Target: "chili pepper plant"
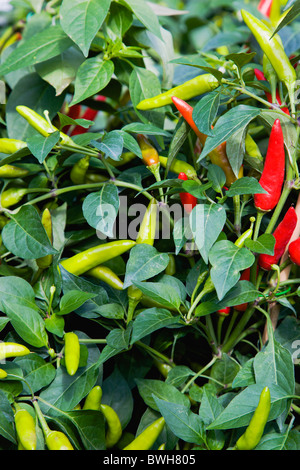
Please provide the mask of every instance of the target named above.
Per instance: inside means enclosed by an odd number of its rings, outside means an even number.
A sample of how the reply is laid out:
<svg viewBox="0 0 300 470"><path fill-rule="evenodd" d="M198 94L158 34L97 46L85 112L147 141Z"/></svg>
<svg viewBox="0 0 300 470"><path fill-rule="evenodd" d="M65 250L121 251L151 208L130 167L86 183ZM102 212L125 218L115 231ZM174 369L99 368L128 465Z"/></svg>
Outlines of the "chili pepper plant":
<svg viewBox="0 0 300 470"><path fill-rule="evenodd" d="M0 449L5 450L149 450L172 451L233 450L300 450L299 343L300 216L299 141L299 1L188 1L78 0L10 1L0 17L0 339Z"/></svg>

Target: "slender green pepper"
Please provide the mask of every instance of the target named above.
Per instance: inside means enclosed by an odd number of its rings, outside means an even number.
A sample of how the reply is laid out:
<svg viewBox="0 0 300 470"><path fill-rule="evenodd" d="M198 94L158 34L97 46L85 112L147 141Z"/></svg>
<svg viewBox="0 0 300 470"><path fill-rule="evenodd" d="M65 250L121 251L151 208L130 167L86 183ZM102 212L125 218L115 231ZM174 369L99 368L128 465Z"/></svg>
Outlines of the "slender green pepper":
<svg viewBox="0 0 300 470"><path fill-rule="evenodd" d="M77 335L73 332L65 333L64 338L65 345L64 350L65 363L68 374L72 376L76 373L79 365L80 357L80 348L79 339Z"/></svg>
<svg viewBox="0 0 300 470"><path fill-rule="evenodd" d="M45 137L47 137L54 132L59 130L53 126L43 117L33 110L26 106L20 105L15 108L19 114L26 119L28 123L42 135ZM61 143L66 144L74 146L74 141L67 135L60 131Z"/></svg>
<svg viewBox="0 0 300 470"><path fill-rule="evenodd" d="M165 423L165 419L162 417L160 417L151 424L140 434L129 444L122 450L150 450L153 445L161 433L164 427Z"/></svg>
<svg viewBox="0 0 300 470"><path fill-rule="evenodd" d="M256 217L251 217L250 219L251 225L249 229L248 229L242 234L238 238L235 242L235 245L239 247L239 248L243 247L245 242L247 239L251 239L253 232L253 226L256 219L254 218Z"/></svg>
<svg viewBox="0 0 300 470"><path fill-rule="evenodd" d="M36 428L34 419L30 413L26 410L21 408L19 405L15 404L14 406L16 411L15 410L14 416L16 431L19 440L25 450L36 450L37 444L37 439Z"/></svg>
<svg viewBox="0 0 300 470"><path fill-rule="evenodd" d="M175 158L176 159L173 159L169 170L177 174L184 173L188 176L187 177L192 179L197 177L197 173L193 166L188 163ZM168 158L167 157L159 156L159 160L161 165L165 168L167 167Z"/></svg>
<svg viewBox="0 0 300 470"><path fill-rule="evenodd" d="M157 214L158 207L157 202L155 198L152 198L147 208L141 224L139 232L136 239L136 244L140 244L144 243L153 246L155 239L156 228Z"/></svg>
<svg viewBox="0 0 300 470"><path fill-rule="evenodd" d="M45 230L51 244L53 243L52 222L51 214L48 208L45 208L42 214L42 224ZM41 269L45 269L51 265L53 259L53 255L45 255L45 256L36 260L37 264Z"/></svg>
<svg viewBox="0 0 300 470"><path fill-rule="evenodd" d="M100 404L100 408L106 420L107 426L107 430L105 438L106 444L106 448L110 448L114 446L118 442L121 437L122 433L122 426L119 418L117 414L113 408L108 405L104 404Z"/></svg>
<svg viewBox="0 0 300 470"><path fill-rule="evenodd" d="M268 420L271 404L271 400L270 391L268 387L264 387L261 393L258 405L246 430L244 434L240 437L236 443L235 448L237 450L251 450L255 448L258 444L263 434L265 426Z"/></svg>
<svg viewBox="0 0 300 470"><path fill-rule="evenodd" d="M172 97L175 96L184 100L188 100L196 96L201 95L208 92L213 90L219 86L219 81L211 74L207 73L198 76L184 83L154 97L147 99L142 100L137 106L137 109L142 110L147 110L157 108L171 104L172 104Z"/></svg>
<svg viewBox="0 0 300 470"><path fill-rule="evenodd" d="M108 181L109 178L99 173L95 173L91 171L87 171L86 174L84 183L96 183Z"/></svg>
<svg viewBox="0 0 300 470"><path fill-rule="evenodd" d="M135 153L131 152L125 152L123 153L122 154L120 160L114 160L110 158L108 158L106 159L108 163L115 167L123 166L124 165L128 163L137 157Z"/></svg>
<svg viewBox="0 0 300 470"><path fill-rule="evenodd" d="M24 345L12 342L0 342L0 360L12 357L18 357L26 355L30 353L30 350L25 346Z"/></svg>
<svg viewBox="0 0 300 470"><path fill-rule="evenodd" d="M85 410L100 410L101 401L102 397L102 388L99 386L94 386L88 394L86 398L82 409Z"/></svg>
<svg viewBox="0 0 300 470"><path fill-rule="evenodd" d="M108 267L107 266L99 265L86 272L86 276L87 275L100 280L106 283L112 287L118 290L122 290L123 288L123 283L119 277Z"/></svg>
<svg viewBox="0 0 300 470"><path fill-rule="evenodd" d="M173 254L169 254L169 262L165 270L165 274L173 276L176 272L176 262L175 258Z"/></svg>
<svg viewBox="0 0 300 470"><path fill-rule="evenodd" d="M6 371L2 369L0 369L0 379L5 379L7 376L8 375Z"/></svg>
<svg viewBox="0 0 300 470"><path fill-rule="evenodd" d="M14 139L4 138L0 138L0 153L11 154L12 154L23 148L27 147L26 143L20 140Z"/></svg>
<svg viewBox="0 0 300 470"><path fill-rule="evenodd" d="M75 184L83 184L85 181L87 171L89 167L90 156L85 156L76 162L72 168L70 173L70 177L71 181Z"/></svg>
<svg viewBox="0 0 300 470"><path fill-rule="evenodd" d="M0 167L0 178L21 178L27 176L29 172L27 169L19 167L12 165L6 164Z"/></svg>
<svg viewBox="0 0 300 470"><path fill-rule="evenodd" d="M16 204L22 200L24 196L29 192L26 188L13 188L13 187L3 191L0 198L2 208L7 208L12 206Z"/></svg>
<svg viewBox="0 0 300 470"><path fill-rule="evenodd" d="M285 52L280 41L276 35L271 38L272 32L268 26L250 13L242 9L241 14L244 21L258 42L262 50L266 55L275 70L280 81L286 85L289 94L291 105L293 111L294 105L294 85L297 78L295 70Z"/></svg>
<svg viewBox="0 0 300 470"><path fill-rule="evenodd" d="M133 247L137 242L130 240L118 240L116 241L110 242L103 244L90 248L67 259L61 261L61 265L68 271L72 274L76 275L80 275L101 264L107 261L124 253Z"/></svg>
<svg viewBox="0 0 300 470"><path fill-rule="evenodd" d="M45 439L48 450L74 450L74 449L67 436L63 433L59 431L50 431L45 437Z"/></svg>

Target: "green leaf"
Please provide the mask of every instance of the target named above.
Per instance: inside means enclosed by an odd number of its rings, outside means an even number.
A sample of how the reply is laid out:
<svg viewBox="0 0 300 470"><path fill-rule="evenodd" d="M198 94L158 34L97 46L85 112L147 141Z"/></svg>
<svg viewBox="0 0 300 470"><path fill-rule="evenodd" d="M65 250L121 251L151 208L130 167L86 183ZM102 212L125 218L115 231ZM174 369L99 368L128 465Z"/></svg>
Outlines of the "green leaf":
<svg viewBox="0 0 300 470"><path fill-rule="evenodd" d="M32 154L33 154L41 164L49 154L53 148L58 142L60 138L60 133L57 131L52 133L48 137L44 137L41 135L36 135L32 137L27 140L27 145Z"/></svg>
<svg viewBox="0 0 300 470"><path fill-rule="evenodd" d="M51 25L42 31L37 33L25 41L20 42L19 46L8 56L4 63L0 65L0 76L19 69L34 65L49 59L58 55L71 46L73 42L65 33L59 25Z"/></svg>
<svg viewBox="0 0 300 470"><path fill-rule="evenodd" d="M271 37L272 37L278 33L282 28L290 23L296 18L299 16L300 12L300 0L296 0L289 11L288 11L284 17L277 26Z"/></svg>
<svg viewBox="0 0 300 470"><path fill-rule="evenodd" d="M217 204L198 204L192 211L190 215L190 226L200 253L206 264L208 261L209 252L224 227L226 220L226 212L224 206Z"/></svg>
<svg viewBox="0 0 300 470"><path fill-rule="evenodd" d="M94 140L91 141L91 144L95 146L98 149L105 154L106 158L110 157L112 159L119 162L123 149L124 142L123 140L122 133L121 135L117 129L106 134L103 139L99 142Z"/></svg>
<svg viewBox="0 0 300 470"><path fill-rule="evenodd" d="M160 412L164 418L168 426L174 434L185 442L189 442L195 444L203 444L205 437L205 429L203 421L199 415L192 412L189 407L181 404L173 403L160 399L155 396L154 399Z"/></svg>
<svg viewBox="0 0 300 470"><path fill-rule="evenodd" d="M214 164L210 164L208 167L207 175L208 179L212 184L212 188L217 192L221 192L222 189L226 182L226 177L224 171L219 166Z"/></svg>
<svg viewBox="0 0 300 470"><path fill-rule="evenodd" d="M88 194L85 199L82 206L83 214L89 225L109 237L113 237L113 229L119 208L119 201L118 190L116 186L109 184L105 184L100 191Z"/></svg>
<svg viewBox="0 0 300 470"><path fill-rule="evenodd" d="M229 197L233 197L237 195L248 194L268 193L267 192L259 183L256 178L252 177L243 177L233 182L226 194Z"/></svg>
<svg viewBox="0 0 300 470"><path fill-rule="evenodd" d="M162 40L161 35L159 22L157 17L150 6L146 1L142 0L122 0L122 3L126 4L146 28Z"/></svg>
<svg viewBox="0 0 300 470"><path fill-rule="evenodd" d="M75 85L75 91L73 99L69 106L72 106L96 94L104 88L111 80L114 70L114 63L110 60L103 60L101 56L99 55L87 59L81 64L77 72L74 87Z"/></svg>
<svg viewBox="0 0 300 470"><path fill-rule="evenodd" d="M88 56L90 46L95 36L105 19L110 7L111 0L63 0L60 10L60 15L61 25L66 34L79 46L85 56Z"/></svg>
<svg viewBox="0 0 300 470"><path fill-rule="evenodd" d="M181 304L181 300L180 296L178 292L174 286L163 284L165 283L153 282L139 282L135 281L134 283L136 287L138 287L142 292L153 300L163 305L167 308L174 308L179 310Z"/></svg>
<svg viewBox="0 0 300 470"><path fill-rule="evenodd" d="M217 92L211 92L199 100L193 110L192 116L195 123L200 132L206 135L211 135L212 131L211 127L214 120L217 114L220 102L220 94Z"/></svg>
<svg viewBox="0 0 300 470"><path fill-rule="evenodd" d="M138 244L131 249L128 262L127 261L124 283L124 289L137 281L143 281L152 277L162 272L167 266L169 262L169 257L167 253L159 253L156 248L146 244Z"/></svg>
<svg viewBox="0 0 300 470"><path fill-rule="evenodd" d="M214 149L219 145L224 142L228 140L231 135L238 131L241 127L245 127L252 120L260 114L261 109L246 105L238 105L224 114L224 115L219 118L212 132L212 135L207 137L204 147L199 157L198 161L202 160L205 157Z"/></svg>
<svg viewBox="0 0 300 470"><path fill-rule="evenodd" d="M24 374L24 378L26 382L23 383L24 393L31 393L26 383L30 384L30 388L34 393L49 385L55 377L56 370L52 363L48 362L36 353L32 353L26 356L20 357L14 359L14 363L18 364L21 368Z"/></svg>
<svg viewBox="0 0 300 470"><path fill-rule="evenodd" d="M36 209L30 205L25 205L14 215L11 214L11 221L3 228L2 233L3 242L8 250L23 259L36 259L49 254L54 254L58 252L51 246L51 244L43 226L39 215Z"/></svg>
<svg viewBox="0 0 300 470"><path fill-rule="evenodd" d="M171 325L176 325L180 324L180 316L175 317L172 313L167 310L160 308L150 308L142 311L136 318L133 323L132 335L131 340L131 344L133 344L137 341L153 332ZM139 283L139 289L142 284L144 283Z"/></svg>
<svg viewBox="0 0 300 470"><path fill-rule="evenodd" d="M190 403L186 395L183 394L177 389L172 385L167 383L160 380L148 379L135 379L138 389L139 393L146 404L146 405L155 410L160 411L156 403L156 398L161 399L162 401L166 400L171 403L181 406L188 407Z"/></svg>
<svg viewBox="0 0 300 470"><path fill-rule="evenodd" d="M260 236L254 241L250 239L245 240L245 247L249 248L252 252L260 254L262 253L264 254L273 255L274 253L275 241L276 243L275 237L271 234L267 234L267 233Z"/></svg>
<svg viewBox="0 0 300 470"><path fill-rule="evenodd" d="M170 137L170 133L152 124L140 123L130 123L123 127L122 130L127 132L131 132L137 134L144 133L142 134L153 135L161 135L166 137Z"/></svg>
<svg viewBox="0 0 300 470"><path fill-rule="evenodd" d="M223 240L215 243L209 254L209 260L212 265L211 273L211 278L216 290L219 300L222 300L227 292L237 283L240 277L240 271L241 271L249 267L254 263L255 259L254 255L245 248L238 248L231 241Z"/></svg>
<svg viewBox="0 0 300 470"><path fill-rule="evenodd" d="M0 435L6 439L16 445L16 435L14 423L14 414L13 409L7 396L4 391L0 390Z"/></svg>
<svg viewBox="0 0 300 470"><path fill-rule="evenodd" d="M76 290L73 290L69 291L61 297L59 308L59 311L56 311L57 315L65 315L70 313L76 310L88 300L96 296L96 294L94 293L84 292Z"/></svg>

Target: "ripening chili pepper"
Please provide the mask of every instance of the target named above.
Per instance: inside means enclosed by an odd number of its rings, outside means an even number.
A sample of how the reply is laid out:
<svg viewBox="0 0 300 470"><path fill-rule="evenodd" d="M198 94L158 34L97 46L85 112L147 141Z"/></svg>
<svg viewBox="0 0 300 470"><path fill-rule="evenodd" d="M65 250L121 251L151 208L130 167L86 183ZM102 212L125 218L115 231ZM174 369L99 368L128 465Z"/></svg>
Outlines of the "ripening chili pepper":
<svg viewBox="0 0 300 470"><path fill-rule="evenodd" d="M136 240L136 244L147 244L152 246L154 245L156 230L158 205L156 199L152 198L148 205L142 221L140 227Z"/></svg>
<svg viewBox="0 0 300 470"><path fill-rule="evenodd" d="M285 168L285 159L284 140L280 120L276 119L274 122L269 139L268 147L263 170L259 182L263 189L267 190L267 193L254 194L254 203L256 208L265 212L271 211L277 204L281 195L282 188L284 180Z"/></svg>
<svg viewBox="0 0 300 470"><path fill-rule="evenodd" d="M105 437L106 448L110 448L114 446L118 442L121 437L122 433L122 426L118 415L113 408L108 405L100 403L100 409L104 416L107 424L107 429Z"/></svg>
<svg viewBox="0 0 300 470"><path fill-rule="evenodd" d="M88 107L85 111L81 117L81 119L89 120L90 121L94 121L99 111ZM87 132L88 130L89 129L78 125L71 131L71 136L82 134ZM106 97L101 95L96 96L96 101L106 101Z"/></svg>
<svg viewBox="0 0 300 470"><path fill-rule="evenodd" d="M118 290L122 290L123 288L123 283L119 277L108 267L107 266L99 265L86 272L85 274L94 278L102 281L114 288Z"/></svg>
<svg viewBox="0 0 300 470"><path fill-rule="evenodd" d="M217 312L217 314L220 316L225 317L229 315L231 310L231 308L230 307L226 307L222 309L219 309Z"/></svg>
<svg viewBox="0 0 300 470"><path fill-rule="evenodd" d="M23 141L15 139L4 138L0 138L0 153L11 154L15 153L23 148L27 147L26 143Z"/></svg>
<svg viewBox="0 0 300 470"><path fill-rule="evenodd" d="M142 159L146 166L150 167L150 166L159 164L159 156L157 151L155 148L145 136L141 134L137 134L137 140L141 150L142 154Z"/></svg>
<svg viewBox="0 0 300 470"><path fill-rule="evenodd" d="M257 80L266 81L265 74L258 69L254 69L255 77L256 75ZM279 92L280 91L276 90L276 100L278 105L281 106L282 103L280 97ZM267 92L265 92L266 97L269 103L272 103L273 101L271 93ZM289 115L290 114L288 109L289 108L285 107L280 108L287 114Z"/></svg>
<svg viewBox="0 0 300 470"><path fill-rule="evenodd" d="M0 379L5 379L7 376L8 375L6 371L2 369L0 369Z"/></svg>
<svg viewBox="0 0 300 470"><path fill-rule="evenodd" d="M15 43L21 40L22 38L22 36L20 32L16 32L6 41L2 48L2 52L3 51L10 46Z"/></svg>
<svg viewBox="0 0 300 470"><path fill-rule="evenodd" d="M253 232L253 226L255 221L255 217L251 217L250 220L250 224L251 222L250 228L248 229L242 234L238 238L235 242L235 245L239 247L239 248L243 247L245 242L247 239L251 239Z"/></svg>
<svg viewBox="0 0 300 470"><path fill-rule="evenodd" d="M258 263L260 267L266 270L271 270L272 265L277 265L287 246L292 236L296 226L297 222L297 215L295 209L291 206L286 213L283 219L279 224L273 233L275 240L274 255L261 254L258 259Z"/></svg>
<svg viewBox="0 0 300 470"><path fill-rule="evenodd" d="M298 238L290 243L288 249L289 256L291 261L295 264L299 266L300 266L300 238Z"/></svg>
<svg viewBox="0 0 300 470"><path fill-rule="evenodd" d="M58 131L58 129L50 124L45 118L40 115L35 111L26 106L20 105L16 107L17 112L36 130L45 137L47 137L54 132ZM66 134L60 131L61 143L64 144L68 144L73 146L74 144L73 140Z"/></svg>
<svg viewBox="0 0 300 470"><path fill-rule="evenodd" d="M61 265L68 271L72 274L77 275L77 276L84 273L97 266L124 253L133 247L137 243L132 240L125 240L119 240L98 245L90 248L67 259L61 261Z"/></svg>
<svg viewBox="0 0 300 470"><path fill-rule="evenodd" d="M194 179L197 178L197 173L193 166L186 162L178 159L174 158L171 163L170 167L170 171L177 174L184 173L186 174L188 178ZM167 166L168 161L168 157L159 156L159 160L162 167L166 168Z"/></svg>
<svg viewBox="0 0 300 470"><path fill-rule="evenodd" d="M226 178L226 184L228 187L237 179L234 174L227 156L226 151L226 142L224 142L209 153L209 157L212 163L217 165L224 171ZM190 105L181 99L172 96L172 100L177 109L196 134L200 141L202 146L204 146L207 136L199 131L192 117L193 109Z"/></svg>
<svg viewBox="0 0 300 470"><path fill-rule="evenodd" d="M268 387L264 387L260 395L259 401L258 405L244 434L240 437L236 443L235 448L237 450L253 450L257 446L260 441L264 431L267 422L269 417L271 405L271 398L270 391Z"/></svg>
<svg viewBox="0 0 300 470"><path fill-rule="evenodd" d="M206 93L213 90L219 86L219 81L211 74L207 73L198 76L184 83L154 97L147 99L142 100L137 106L137 109L142 110L147 110L157 108L171 104L172 104L172 97L176 97L180 98L184 100L188 100L199 95Z"/></svg>
<svg viewBox="0 0 300 470"><path fill-rule="evenodd" d="M42 216L41 221L47 235L51 244L53 243L52 223L52 219L51 214L48 208L45 208L42 214ZM51 264L53 259L53 255L44 255L46 256L37 259L36 261L39 268L44 269L48 268Z"/></svg>
<svg viewBox="0 0 300 470"><path fill-rule="evenodd" d="M272 3L273 0L260 0L258 7L257 7L260 12L266 16L269 17L271 9Z"/></svg>
<svg viewBox="0 0 300 470"><path fill-rule="evenodd" d="M27 176L29 172L27 169L19 167L12 165L6 164L0 167L0 178L21 178Z"/></svg>
<svg viewBox="0 0 300 470"><path fill-rule="evenodd" d="M21 201L24 196L28 193L28 190L24 188L10 188L8 189L3 191L1 194L0 200L2 208L7 208L12 206L16 204Z"/></svg>
<svg viewBox="0 0 300 470"><path fill-rule="evenodd" d="M45 440L48 450L74 450L74 449L71 443L68 438L63 432L57 431L51 431L45 436Z"/></svg>
<svg viewBox="0 0 300 470"><path fill-rule="evenodd" d="M69 332L64 334L64 344L65 342L64 350L65 364L68 374L72 376L76 373L79 365L80 357L80 348L79 339L77 335L73 332Z"/></svg>
<svg viewBox="0 0 300 470"><path fill-rule="evenodd" d="M265 53L276 72L280 81L284 83L287 88L292 108L294 107L294 85L297 77L295 70L291 64L280 41L276 35L271 38L273 32L268 28L269 27L250 13L242 9L241 14L244 21L256 39L260 46L262 51Z"/></svg>
<svg viewBox="0 0 300 470"><path fill-rule="evenodd" d="M16 432L19 440L25 450L36 450L37 444L37 437L36 430L35 421L31 414L27 410L23 409L17 404L14 405L15 410L14 417Z"/></svg>
<svg viewBox="0 0 300 470"><path fill-rule="evenodd" d="M87 171L89 167L90 157L88 156L84 156L75 163L72 168L70 174L70 178L73 183L76 184L81 185L79 184L84 184L86 176Z"/></svg>
<svg viewBox="0 0 300 470"><path fill-rule="evenodd" d="M181 202L186 212L189 214L197 204L197 198L191 194L187 192L180 192L180 196ZM182 172L178 175L178 179L184 180L184 181L188 180L188 178L186 174Z"/></svg>
<svg viewBox="0 0 300 470"><path fill-rule="evenodd" d="M165 421L163 417L160 417L152 423L133 440L130 444L126 446L123 450L147 450L151 449L153 445L161 433L165 425Z"/></svg>
<svg viewBox="0 0 300 470"><path fill-rule="evenodd" d="M0 360L12 357L19 357L30 354L30 350L25 346L21 344L12 342L0 342Z"/></svg>
<svg viewBox="0 0 300 470"><path fill-rule="evenodd" d="M86 398L82 409L85 410L100 410L100 408L102 397L102 388L99 386L94 386L88 394Z"/></svg>

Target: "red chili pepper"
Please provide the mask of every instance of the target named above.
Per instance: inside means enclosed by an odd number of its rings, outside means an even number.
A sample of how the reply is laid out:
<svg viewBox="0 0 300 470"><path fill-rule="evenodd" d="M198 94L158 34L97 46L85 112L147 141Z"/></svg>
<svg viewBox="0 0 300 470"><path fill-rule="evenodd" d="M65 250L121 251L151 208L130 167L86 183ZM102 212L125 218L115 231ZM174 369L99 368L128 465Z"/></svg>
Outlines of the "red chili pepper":
<svg viewBox="0 0 300 470"><path fill-rule="evenodd" d="M68 109L67 116L75 120L79 118L81 114L81 105L79 104L75 104ZM63 131L63 132L67 133L72 126L70 125L64 126Z"/></svg>
<svg viewBox="0 0 300 470"><path fill-rule="evenodd" d="M209 156L212 163L218 165L224 172L226 176L226 183L228 187L237 179L233 172L226 153L226 142L224 142L210 152ZM204 146L207 136L199 131L193 119L192 115L193 111L193 107L191 106L183 100L174 96L173 95L172 100L177 109L181 114L186 121L194 131L200 141L202 146Z"/></svg>
<svg viewBox="0 0 300 470"><path fill-rule="evenodd" d="M184 208L187 213L190 213L197 204L197 198L191 194L186 192L181 192L180 195L181 202ZM188 179L187 175L183 172L182 172L178 174L178 179L184 180L184 181L188 180Z"/></svg>
<svg viewBox="0 0 300 470"><path fill-rule="evenodd" d="M146 166L151 166L159 163L160 162L158 153L154 146L152 146L151 142L142 134L138 134L137 136L137 140L139 144L140 148L142 152L142 159Z"/></svg>
<svg viewBox="0 0 300 470"><path fill-rule="evenodd" d="M279 224L275 230L273 234L276 240L274 250L274 255L261 254L258 259L258 263L260 267L266 270L270 270L272 265L278 263L285 250L285 249L291 238L295 229L297 222L297 215L295 209L291 206L286 213L283 219Z"/></svg>
<svg viewBox="0 0 300 470"><path fill-rule="evenodd" d="M98 110L90 108L87 108L84 113L81 117L83 119L94 121L97 116L98 112ZM81 126L76 126L71 133L71 136L85 133L89 130L88 129ZM106 101L106 97L101 95L99 95L95 98L96 100L97 101Z"/></svg>
<svg viewBox="0 0 300 470"><path fill-rule="evenodd" d="M279 200L284 180L285 166L285 161L284 140L280 120L276 119L272 127L263 171L259 183L268 193L264 193L254 194L254 203L256 208L265 211L270 211L276 206Z"/></svg>
<svg viewBox="0 0 300 470"><path fill-rule="evenodd" d="M289 244L288 251L290 259L293 263L299 266L300 266L300 236L299 238L293 241Z"/></svg>
<svg viewBox="0 0 300 470"><path fill-rule="evenodd" d="M273 0L260 0L260 2L257 8L263 14L268 17L270 16L271 9Z"/></svg>
<svg viewBox="0 0 300 470"><path fill-rule="evenodd" d="M257 80L266 81L266 79L263 72L262 71L258 69L254 69L255 77L256 75ZM281 106L282 102L281 101L280 95L278 89L276 91L276 100L278 105ZM271 103L272 103L272 97L271 93L267 92L265 92L266 97L268 102ZM286 114L290 115L289 109L286 107L281 108Z"/></svg>
<svg viewBox="0 0 300 470"><path fill-rule="evenodd" d="M250 279L250 268L246 268L242 273L240 277L240 281L243 280L249 281ZM248 303L244 303L239 305L234 306L235 309L241 312L245 311L247 309Z"/></svg>
<svg viewBox="0 0 300 470"><path fill-rule="evenodd" d="M217 311L218 315L226 317L227 316L230 314L231 309L230 307L226 307Z"/></svg>

